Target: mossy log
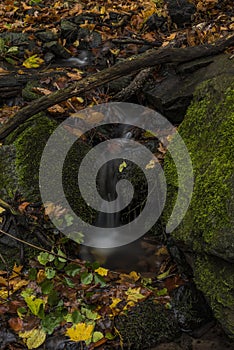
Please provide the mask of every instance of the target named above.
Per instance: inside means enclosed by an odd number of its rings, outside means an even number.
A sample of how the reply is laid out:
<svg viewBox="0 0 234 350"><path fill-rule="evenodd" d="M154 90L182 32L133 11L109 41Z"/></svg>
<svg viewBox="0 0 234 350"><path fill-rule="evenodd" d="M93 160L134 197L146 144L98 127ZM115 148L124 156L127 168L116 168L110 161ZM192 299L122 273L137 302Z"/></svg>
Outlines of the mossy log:
<svg viewBox="0 0 234 350"><path fill-rule="evenodd" d="M141 55L133 56L126 60L93 75L76 82L68 87L46 96L44 96L34 101L29 105L23 108L15 114L15 116L2 126L0 130L0 140L4 140L7 136L21 124L34 115L56 104L75 96L79 96L102 85L131 73L137 72L143 69L155 66L159 64L173 63L177 65L181 63L188 62L201 57L211 56L222 52L227 48L234 45L234 35L227 38L223 38L212 44L208 44L194 47L180 48L172 48L168 47L159 49L152 49Z"/></svg>

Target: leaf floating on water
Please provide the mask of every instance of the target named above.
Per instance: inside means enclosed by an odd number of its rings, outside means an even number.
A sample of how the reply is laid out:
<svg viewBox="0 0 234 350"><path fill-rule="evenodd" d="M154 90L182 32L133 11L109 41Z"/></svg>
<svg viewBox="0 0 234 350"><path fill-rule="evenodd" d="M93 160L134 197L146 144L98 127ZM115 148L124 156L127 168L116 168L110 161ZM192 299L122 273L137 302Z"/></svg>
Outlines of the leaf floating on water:
<svg viewBox="0 0 234 350"><path fill-rule="evenodd" d="M125 161L123 161L119 166L119 172L121 173L124 169L125 167L126 169L127 165Z"/></svg>

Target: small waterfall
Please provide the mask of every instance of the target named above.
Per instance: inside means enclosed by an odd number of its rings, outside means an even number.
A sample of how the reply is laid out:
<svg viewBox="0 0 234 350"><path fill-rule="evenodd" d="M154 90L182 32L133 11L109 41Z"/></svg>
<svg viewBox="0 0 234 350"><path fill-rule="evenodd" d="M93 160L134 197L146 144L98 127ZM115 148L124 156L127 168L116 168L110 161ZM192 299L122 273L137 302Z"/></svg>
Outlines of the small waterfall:
<svg viewBox="0 0 234 350"><path fill-rule="evenodd" d="M101 168L98 173L96 182L99 194L105 201L101 206L101 211L99 211L95 220L94 225L100 228L100 233L102 230L102 228L116 228L126 223L121 214L116 205L116 210L112 213L107 213L108 202L114 201L117 197L116 186L119 180L119 166L124 159L118 158L106 162ZM123 250L123 247L115 248L93 248L82 246L80 255L82 259L91 261L96 260L100 263L105 265L107 258ZM130 139L133 137L132 126L120 124L121 125L115 126L114 133L114 137L122 139L121 144L116 144L116 148L120 147L124 147L124 139ZM113 152L113 158L115 158L115 152ZM102 155L105 161L105 154ZM117 229L116 232L117 236L119 234ZM118 198L120 203L121 203L121 198ZM116 152L116 156L118 156L118 152Z"/></svg>

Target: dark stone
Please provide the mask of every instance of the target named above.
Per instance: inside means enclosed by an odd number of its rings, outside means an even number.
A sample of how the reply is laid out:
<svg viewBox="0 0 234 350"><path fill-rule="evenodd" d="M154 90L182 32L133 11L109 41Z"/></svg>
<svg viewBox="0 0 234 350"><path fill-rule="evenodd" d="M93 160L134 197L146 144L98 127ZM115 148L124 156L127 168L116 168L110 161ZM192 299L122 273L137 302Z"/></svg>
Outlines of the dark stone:
<svg viewBox="0 0 234 350"><path fill-rule="evenodd" d="M48 51L53 53L56 57L63 58L65 59L71 57L70 53L60 44L56 41L50 41L52 42L45 43L43 46L44 49Z"/></svg>
<svg viewBox="0 0 234 350"><path fill-rule="evenodd" d="M77 25L67 20L62 20L61 23L61 37L66 39L68 43L72 43L77 39L78 29Z"/></svg>
<svg viewBox="0 0 234 350"><path fill-rule="evenodd" d="M176 69L172 67L167 68L168 73L162 81L154 86L147 84L144 89L146 98L150 105L171 121L173 123L181 123L191 102L196 86L205 80L210 79L216 76L222 76L223 74L232 75L234 74L234 66L227 54L222 54L211 58L203 58L179 65Z"/></svg>
<svg viewBox="0 0 234 350"><path fill-rule="evenodd" d="M196 7L192 3L187 1L188 0L167 0L167 6L169 14L173 23L175 23L179 28L183 27L191 22L192 16L196 11Z"/></svg>
<svg viewBox="0 0 234 350"><path fill-rule="evenodd" d="M181 286L173 292L172 306L175 316L182 331L189 332L187 333L193 334L193 331L203 326L207 323L211 321L213 318L211 309L207 303L202 293L196 289L195 285L190 283L186 285Z"/></svg>
<svg viewBox="0 0 234 350"><path fill-rule="evenodd" d="M44 42L48 42L55 41L58 39L58 34L55 33L51 31L43 31L35 33L35 36L39 39Z"/></svg>
<svg viewBox="0 0 234 350"><path fill-rule="evenodd" d="M164 25L166 22L166 18L161 16L156 15L158 14L153 14L148 18L146 22L146 26L151 30L153 31L154 30L163 29L163 31L167 29L164 26Z"/></svg>

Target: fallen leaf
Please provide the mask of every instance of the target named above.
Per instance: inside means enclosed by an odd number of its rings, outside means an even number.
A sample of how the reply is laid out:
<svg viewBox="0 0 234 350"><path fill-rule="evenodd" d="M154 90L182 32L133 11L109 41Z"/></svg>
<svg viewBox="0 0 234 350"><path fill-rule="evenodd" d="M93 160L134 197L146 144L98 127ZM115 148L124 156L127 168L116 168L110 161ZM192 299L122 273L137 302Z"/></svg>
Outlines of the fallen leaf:
<svg viewBox="0 0 234 350"><path fill-rule="evenodd" d="M124 169L125 168L127 167L127 164L124 160L119 166L119 172L121 173Z"/></svg>
<svg viewBox="0 0 234 350"><path fill-rule="evenodd" d="M23 326L23 322L22 319L21 319L18 317L13 317L8 320L9 326L16 332L20 332L18 331L22 330Z"/></svg>
<svg viewBox="0 0 234 350"><path fill-rule="evenodd" d="M150 161L145 167L146 170L152 169L156 166L154 165L159 162L157 159L158 158L153 158L155 159L151 159Z"/></svg>
<svg viewBox="0 0 234 350"><path fill-rule="evenodd" d="M33 329L29 331L21 332L20 331L19 335L24 341L29 349L33 349L37 348L44 343L44 342L46 338L46 334L43 329L39 328L40 329Z"/></svg>
<svg viewBox="0 0 234 350"><path fill-rule="evenodd" d="M140 289L142 288L139 287L137 288L129 288L125 293L127 296L127 301L131 301L136 302L141 299L143 299L146 297L140 293Z"/></svg>
<svg viewBox="0 0 234 350"><path fill-rule="evenodd" d="M38 55L34 55L30 57L23 62L23 66L24 66L29 69L32 68L37 68L44 63L44 60L37 56Z"/></svg>
<svg viewBox="0 0 234 350"><path fill-rule="evenodd" d="M102 267L100 267L96 269L95 272L102 276L107 276L109 270Z"/></svg>
<svg viewBox="0 0 234 350"><path fill-rule="evenodd" d="M91 339L94 328L94 325L92 324L79 323L74 326L70 328L67 329L66 334L70 339L77 342L82 341L86 341Z"/></svg>

